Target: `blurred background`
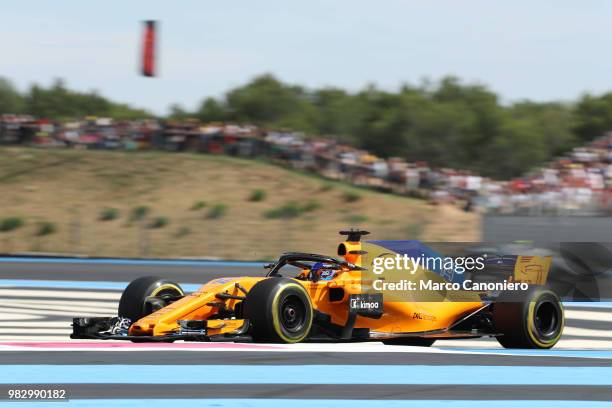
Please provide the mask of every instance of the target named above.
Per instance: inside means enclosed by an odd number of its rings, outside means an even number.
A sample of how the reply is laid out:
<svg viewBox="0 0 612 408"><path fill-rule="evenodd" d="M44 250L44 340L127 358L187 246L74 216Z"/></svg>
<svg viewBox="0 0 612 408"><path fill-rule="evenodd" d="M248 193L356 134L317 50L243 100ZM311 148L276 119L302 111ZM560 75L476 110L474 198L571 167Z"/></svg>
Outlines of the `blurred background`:
<svg viewBox="0 0 612 408"><path fill-rule="evenodd" d="M23 1L3 6L0 79L0 253L80 255L111 257L179 257L265 260L291 250L334 254L340 228L359 227L371 231L376 239L419 239L427 241L607 241L612 227L612 57L606 54L612 29L607 20L612 4L601 2L514 2L511 6L482 1L454 2L390 1L381 6L370 2L310 2L291 6L279 1L224 4L110 1L95 7L68 0L45 4Z"/></svg>

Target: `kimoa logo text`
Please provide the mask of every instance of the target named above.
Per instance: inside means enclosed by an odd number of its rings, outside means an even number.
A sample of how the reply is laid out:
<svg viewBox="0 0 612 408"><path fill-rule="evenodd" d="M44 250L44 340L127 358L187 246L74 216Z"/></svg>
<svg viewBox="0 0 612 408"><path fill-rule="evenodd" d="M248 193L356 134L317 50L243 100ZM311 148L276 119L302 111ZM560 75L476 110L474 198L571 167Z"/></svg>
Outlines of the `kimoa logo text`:
<svg viewBox="0 0 612 408"><path fill-rule="evenodd" d="M367 301L360 299L351 299L350 307L353 309L378 309L379 307L379 302L375 301Z"/></svg>

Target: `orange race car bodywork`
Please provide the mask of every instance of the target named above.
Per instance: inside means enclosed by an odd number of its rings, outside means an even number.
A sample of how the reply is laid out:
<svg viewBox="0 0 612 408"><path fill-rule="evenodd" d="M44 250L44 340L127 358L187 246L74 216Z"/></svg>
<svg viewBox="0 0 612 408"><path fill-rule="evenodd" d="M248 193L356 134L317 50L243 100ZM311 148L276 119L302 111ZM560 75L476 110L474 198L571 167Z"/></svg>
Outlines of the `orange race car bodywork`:
<svg viewBox="0 0 612 408"><path fill-rule="evenodd" d="M217 299L215 294L224 293L238 297L243 294L236 286L236 282L248 291L256 282L267 278L257 277L237 277L216 279L204 285L197 291L135 322L129 329L129 335L138 335L159 336L176 332L179 328L178 320L207 320L208 336L229 333L240 333L245 323L243 319L208 320L209 317L217 314L217 306L211 306ZM360 316L356 317L354 328L368 328L373 336L385 337L389 334L401 333L443 331L466 315L478 310L485 305L481 302L384 302L384 314L377 319ZM343 327L349 318L349 295L362 293L361 280L357 271L346 271L332 281L298 281L307 291L316 310L331 317L331 323ZM332 301L329 294L330 288L340 288L344 290L342 298ZM225 304L228 309L234 309L240 300L236 299L226 299ZM447 337L441 332L435 336Z"/></svg>
<svg viewBox="0 0 612 408"><path fill-rule="evenodd" d="M272 270L264 277L231 277L215 279L203 285L195 292L174 297L152 311L136 319L125 326L123 332L112 330L113 318L74 318L72 338L124 339L136 341L166 341L181 340L204 341L249 341L253 325L244 309L252 290L266 280L279 280L277 273L284 263L298 267L299 275L281 279L308 295L309 308L312 312L312 328L308 327L308 334L298 340L281 337L281 341L290 342L323 339L341 341L385 340L403 338L437 339L446 338L466 338L488 336L497 336L490 314L491 302L473 293L459 301L452 301L445 297L434 301L400 301L375 293L382 304L372 313L355 310L351 303L368 293L373 294L371 281L364 279L364 250L358 233L345 232L349 239L339 245L338 252L340 259L313 254L285 253L276 263L266 266ZM310 279L310 271L302 261L324 260L335 264L333 278L328 280ZM163 285L156 289L154 295L165 289Z"/></svg>

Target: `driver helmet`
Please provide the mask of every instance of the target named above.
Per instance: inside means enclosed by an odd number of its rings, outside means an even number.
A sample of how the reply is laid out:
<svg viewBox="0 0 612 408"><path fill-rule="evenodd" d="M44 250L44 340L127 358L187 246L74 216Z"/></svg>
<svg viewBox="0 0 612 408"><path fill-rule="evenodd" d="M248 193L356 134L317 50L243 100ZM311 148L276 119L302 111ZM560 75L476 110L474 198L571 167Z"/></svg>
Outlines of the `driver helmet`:
<svg viewBox="0 0 612 408"><path fill-rule="evenodd" d="M316 276L316 278L323 280L329 280L333 278L334 272L334 271L330 269L325 267L325 265L321 262L317 262L311 266L311 276Z"/></svg>
<svg viewBox="0 0 612 408"><path fill-rule="evenodd" d="M311 267L311 272L317 272L324 267L324 264L321 262L315 262Z"/></svg>

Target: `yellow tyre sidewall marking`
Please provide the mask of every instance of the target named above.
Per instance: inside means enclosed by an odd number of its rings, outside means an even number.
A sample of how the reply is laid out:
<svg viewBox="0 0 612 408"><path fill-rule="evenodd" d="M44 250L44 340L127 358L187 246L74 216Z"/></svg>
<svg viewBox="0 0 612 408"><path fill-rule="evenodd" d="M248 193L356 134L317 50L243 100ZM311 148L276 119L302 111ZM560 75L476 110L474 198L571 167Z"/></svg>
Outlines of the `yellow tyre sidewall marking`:
<svg viewBox="0 0 612 408"><path fill-rule="evenodd" d="M156 296L162 291L168 289L173 289L177 291L180 295L184 295L184 293L181 288L176 285L169 283L168 283L161 285L152 291L150 296Z"/></svg>
<svg viewBox="0 0 612 408"><path fill-rule="evenodd" d="M564 324L564 316L563 305L559 301L560 315L560 329L558 334L553 338L545 342L543 342L536 337L537 330L535 326L535 321L534 317L535 313L535 309L538 299L542 296L547 293L553 293L551 292L541 292L537 298L529 303L528 316L528 326L527 331L530 338L537 346L544 348L550 347L556 343L562 335Z"/></svg>
<svg viewBox="0 0 612 408"><path fill-rule="evenodd" d="M313 316L311 303L310 298L305 290L301 285L294 283L283 284L275 295L272 305L272 316L274 328L278 336L284 341L288 343L296 343L301 341L306 338L310 330L312 323ZM307 323L308 328L301 337L293 339L288 337L283 334L281 327L278 309L278 305L281 295L286 289L291 287L295 288L303 293L308 301L306 306L311 309L310 317Z"/></svg>

